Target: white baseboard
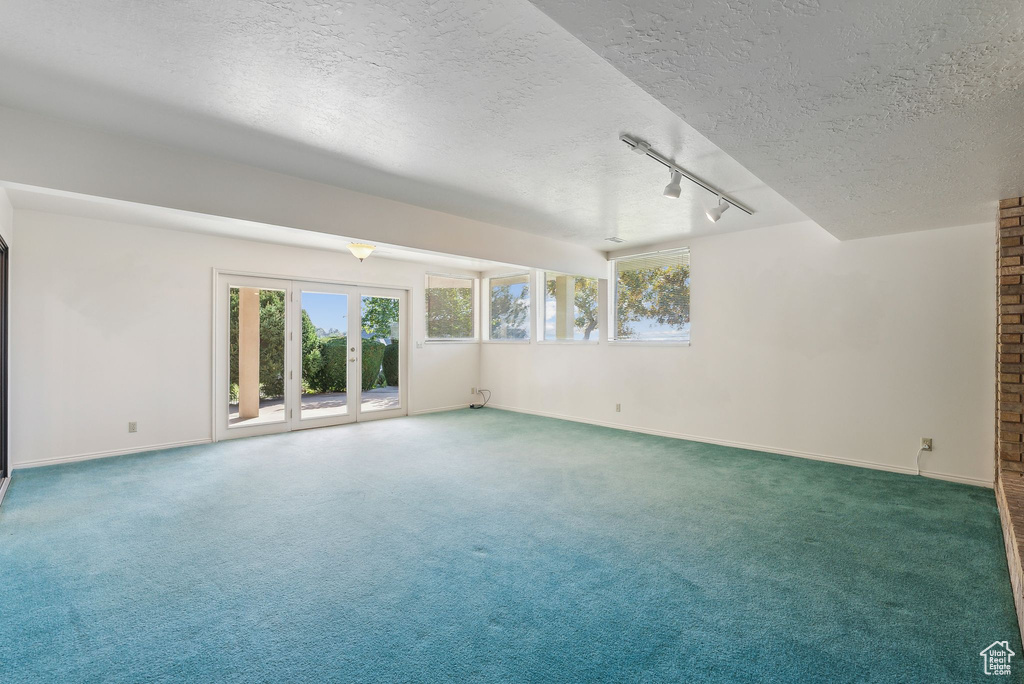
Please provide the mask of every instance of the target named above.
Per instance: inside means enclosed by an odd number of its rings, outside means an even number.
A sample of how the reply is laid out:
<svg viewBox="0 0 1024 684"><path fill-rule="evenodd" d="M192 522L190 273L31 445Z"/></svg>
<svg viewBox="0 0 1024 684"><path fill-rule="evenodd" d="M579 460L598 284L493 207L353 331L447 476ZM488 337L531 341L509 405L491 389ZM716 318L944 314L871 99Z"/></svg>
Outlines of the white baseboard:
<svg viewBox="0 0 1024 684"><path fill-rule="evenodd" d="M916 469L906 467L781 448L699 436L610 422L502 405L489 404L490 408L540 416L659 436L777 454L885 471L914 475L918 474ZM922 471L920 475L931 478L983 487L992 489L995 483L986 480L930 471Z"/></svg>
<svg viewBox="0 0 1024 684"><path fill-rule="evenodd" d="M448 406L425 409L410 412L410 415L420 415L433 413L450 411L454 410L465 409L469 407L470 403L461 404Z"/></svg>
<svg viewBox="0 0 1024 684"><path fill-rule="evenodd" d="M94 452L22 462L12 464L12 471L23 468L30 468L89 460L120 455L158 451L181 447L205 444L213 441L208 438L203 439L157 444L114 450Z"/></svg>

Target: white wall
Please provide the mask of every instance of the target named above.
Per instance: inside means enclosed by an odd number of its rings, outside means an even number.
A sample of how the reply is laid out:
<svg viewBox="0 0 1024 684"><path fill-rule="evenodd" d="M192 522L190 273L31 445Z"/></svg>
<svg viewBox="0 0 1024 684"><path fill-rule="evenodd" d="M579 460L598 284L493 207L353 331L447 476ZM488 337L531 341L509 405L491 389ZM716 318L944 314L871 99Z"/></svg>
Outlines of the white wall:
<svg viewBox="0 0 1024 684"><path fill-rule="evenodd" d="M521 345L485 344L481 351L481 386L493 390L492 405L661 433L906 471L913 470L920 437L933 437L936 451L923 457L922 469L934 475L990 485L993 479L995 315L994 239L992 225L962 227L840 243L812 223L701 238L686 242L692 249L692 347L539 344Z"/></svg>
<svg viewBox="0 0 1024 684"><path fill-rule="evenodd" d="M995 278L992 226L974 226L839 243L811 223L710 237L686 241L692 251L692 347L608 345L583 345L440 344L412 350L410 410L420 411L468 404L472 385L493 390L492 405L660 433L901 470L912 470L920 437L933 437L936 450L921 461L928 474L986 484L993 478ZM18 244L13 264L11 418L13 466L99 452L128 451L211 438L211 268L411 287L413 338L423 335L423 265L372 258L360 266L346 255L16 209ZM127 434L127 421L139 420L140 433Z"/></svg>
<svg viewBox="0 0 1024 684"><path fill-rule="evenodd" d="M411 288L412 337L424 339L424 273L430 268L414 263L371 258L360 265L351 255L274 245L39 212L15 210L18 244L11 275L18 295L11 301L11 453L12 467L100 453L137 450L211 439L211 398L212 268ZM410 345L410 412L469 404L471 387L478 386L479 346L472 343ZM127 433L127 421L138 420L139 433Z"/></svg>

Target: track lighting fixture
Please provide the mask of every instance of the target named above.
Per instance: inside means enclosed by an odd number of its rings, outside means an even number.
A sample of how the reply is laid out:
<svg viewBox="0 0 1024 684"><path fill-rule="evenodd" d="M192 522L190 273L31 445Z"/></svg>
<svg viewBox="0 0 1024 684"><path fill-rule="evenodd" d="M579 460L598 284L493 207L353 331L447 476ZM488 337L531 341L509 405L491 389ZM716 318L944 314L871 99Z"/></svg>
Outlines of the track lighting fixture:
<svg viewBox="0 0 1024 684"><path fill-rule="evenodd" d="M671 171L671 181L664 189L663 196L678 199L681 193L681 188L680 184L682 179L682 174L675 170Z"/></svg>
<svg viewBox="0 0 1024 684"><path fill-rule="evenodd" d="M729 204L723 203L721 194L718 198L718 204L714 207L711 208L706 211L706 215L709 220L714 223L721 219L724 212L729 208Z"/></svg>
<svg viewBox="0 0 1024 684"><path fill-rule="evenodd" d="M376 246L362 243L349 243L348 248L353 255L362 263L375 249Z"/></svg>
<svg viewBox="0 0 1024 684"><path fill-rule="evenodd" d="M679 198L681 194L681 180L684 178L696 185L718 197L718 205L706 211L707 218L713 222L717 222L730 205L750 216L754 213L751 209L724 194L714 187L681 167L671 160L651 148L650 144L623 134L619 139L625 143L637 154L651 158L670 170L671 174L671 181L663 191L664 197Z"/></svg>

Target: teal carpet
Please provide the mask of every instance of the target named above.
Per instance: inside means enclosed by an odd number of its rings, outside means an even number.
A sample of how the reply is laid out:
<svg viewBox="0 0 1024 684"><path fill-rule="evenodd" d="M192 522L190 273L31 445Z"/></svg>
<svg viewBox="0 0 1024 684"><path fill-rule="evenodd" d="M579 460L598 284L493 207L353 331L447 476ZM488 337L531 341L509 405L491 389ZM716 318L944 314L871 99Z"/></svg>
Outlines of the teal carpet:
<svg viewBox="0 0 1024 684"><path fill-rule="evenodd" d="M413 681L959 682L995 680L982 674L981 649L999 639L1022 655L992 490L485 409L367 423L16 472L0 514L0 681L390 682Z"/></svg>

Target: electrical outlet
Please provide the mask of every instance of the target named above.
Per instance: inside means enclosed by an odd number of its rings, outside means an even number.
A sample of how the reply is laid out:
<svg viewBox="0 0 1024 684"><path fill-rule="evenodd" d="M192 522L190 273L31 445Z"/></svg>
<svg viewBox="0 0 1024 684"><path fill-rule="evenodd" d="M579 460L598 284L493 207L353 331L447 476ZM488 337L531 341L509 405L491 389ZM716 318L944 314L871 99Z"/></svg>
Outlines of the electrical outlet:
<svg viewBox="0 0 1024 684"><path fill-rule="evenodd" d="M932 451L933 449L932 438L925 437L921 439L921 451Z"/></svg>
<svg viewBox="0 0 1024 684"><path fill-rule="evenodd" d="M137 431L137 422L133 421L132 421L128 423L128 432L131 433L136 433Z"/></svg>
<svg viewBox="0 0 1024 684"><path fill-rule="evenodd" d="M471 395L476 395L477 393L477 388L473 387L472 389L471 387Z"/></svg>
<svg viewBox="0 0 1024 684"><path fill-rule="evenodd" d="M615 406L615 411L617 412L621 412L621 404L617 403Z"/></svg>

